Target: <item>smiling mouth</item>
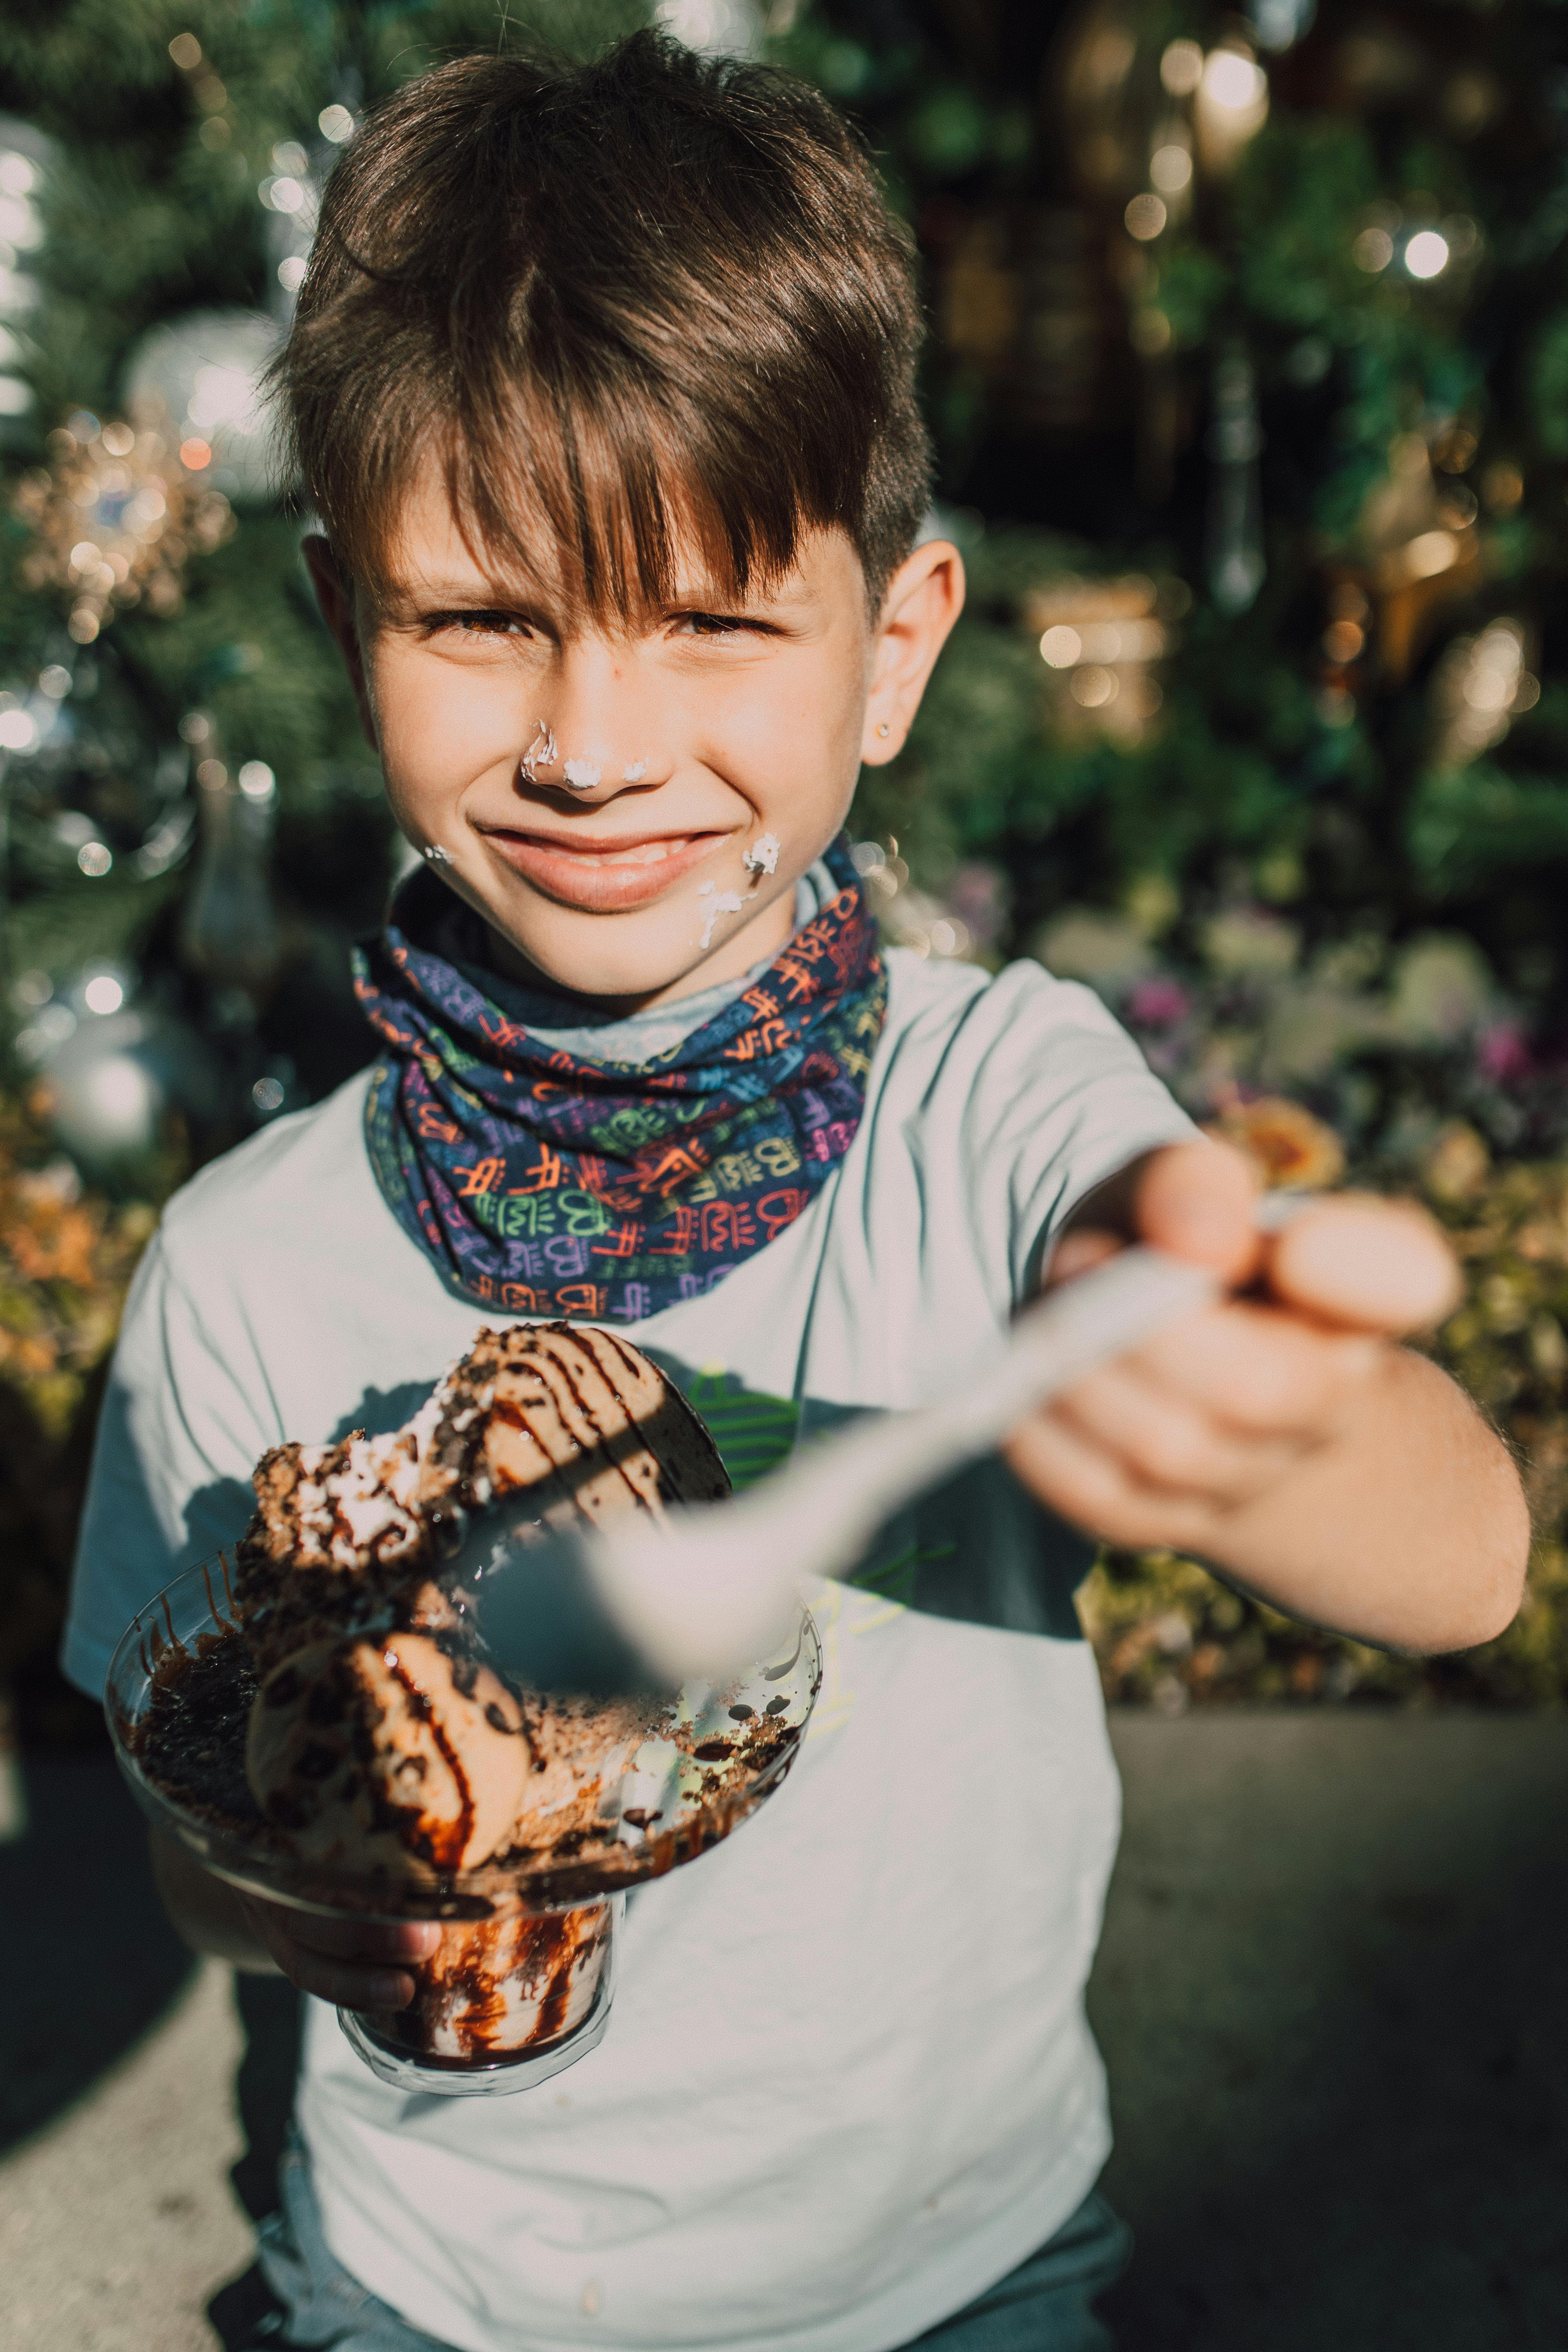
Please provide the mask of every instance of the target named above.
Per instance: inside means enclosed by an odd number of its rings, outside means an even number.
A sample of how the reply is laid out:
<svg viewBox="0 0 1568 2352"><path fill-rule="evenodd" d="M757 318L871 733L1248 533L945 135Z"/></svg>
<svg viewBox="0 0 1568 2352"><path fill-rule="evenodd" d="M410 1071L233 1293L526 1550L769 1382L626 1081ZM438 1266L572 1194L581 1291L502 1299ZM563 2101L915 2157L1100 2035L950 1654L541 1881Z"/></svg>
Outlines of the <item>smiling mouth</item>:
<svg viewBox="0 0 1568 2352"><path fill-rule="evenodd" d="M710 835L682 835L636 841L618 845L597 847L588 844L529 834L520 834L510 836L547 854L567 856L594 866L629 865L650 866L664 864L697 841L708 842L717 837Z"/></svg>
<svg viewBox="0 0 1568 2352"><path fill-rule="evenodd" d="M613 911L647 903L701 863L729 836L719 831L673 835L612 842L575 839L511 829L481 827L481 837L499 857L546 896L561 903L595 911Z"/></svg>

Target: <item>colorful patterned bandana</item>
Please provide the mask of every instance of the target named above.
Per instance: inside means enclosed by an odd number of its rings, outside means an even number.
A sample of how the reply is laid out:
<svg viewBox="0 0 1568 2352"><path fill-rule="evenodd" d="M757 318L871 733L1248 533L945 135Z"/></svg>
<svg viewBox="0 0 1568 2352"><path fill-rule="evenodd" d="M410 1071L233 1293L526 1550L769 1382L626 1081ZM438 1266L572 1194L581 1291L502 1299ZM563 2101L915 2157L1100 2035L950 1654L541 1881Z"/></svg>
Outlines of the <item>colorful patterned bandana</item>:
<svg viewBox="0 0 1568 2352"><path fill-rule="evenodd" d="M798 1218L847 1152L863 1113L867 1076L886 1013L887 983L858 879L842 839L826 856L837 891L758 980L671 1049L644 1066L597 1063L548 1045L506 1013L433 945L455 902L433 876L416 874L398 894L382 942L355 955L356 992L384 1044L367 1097L366 1135L372 1165L386 1203L456 1294L505 1314L633 1322L708 1290Z"/></svg>

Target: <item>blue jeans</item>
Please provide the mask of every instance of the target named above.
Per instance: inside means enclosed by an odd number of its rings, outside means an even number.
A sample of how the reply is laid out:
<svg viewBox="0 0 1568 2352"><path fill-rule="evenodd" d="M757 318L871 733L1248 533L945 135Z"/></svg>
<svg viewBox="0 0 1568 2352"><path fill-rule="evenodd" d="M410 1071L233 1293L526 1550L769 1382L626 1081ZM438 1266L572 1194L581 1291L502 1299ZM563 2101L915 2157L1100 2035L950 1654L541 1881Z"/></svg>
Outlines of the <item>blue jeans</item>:
<svg viewBox="0 0 1568 2352"><path fill-rule="evenodd" d="M1097 2194L1091 2194L1049 2242L970 2305L921 2336L917 2344L936 2352L1114 2352L1112 2337L1091 2306L1120 2275L1131 2252L1131 2231ZM269 2341L282 2347L313 2347L313 2352L449 2352L449 2348L411 2326L343 2270L326 2246L303 2148L292 2138L282 2162L283 2210L258 2224L258 2259L268 2285L285 2306L287 2317Z"/></svg>

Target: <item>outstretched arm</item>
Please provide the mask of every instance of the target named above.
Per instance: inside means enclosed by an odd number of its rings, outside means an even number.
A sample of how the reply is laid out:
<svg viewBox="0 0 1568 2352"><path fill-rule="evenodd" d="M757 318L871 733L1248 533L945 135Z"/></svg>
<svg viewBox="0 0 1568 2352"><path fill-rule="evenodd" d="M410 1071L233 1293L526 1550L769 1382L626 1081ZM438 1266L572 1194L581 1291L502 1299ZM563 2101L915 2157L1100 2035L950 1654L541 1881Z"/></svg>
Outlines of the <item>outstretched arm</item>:
<svg viewBox="0 0 1568 2352"><path fill-rule="evenodd" d="M1316 1202L1271 1238L1255 1230L1253 1178L1240 1156L1215 1143L1186 1143L1146 1154L1085 1202L1057 1248L1050 1280L1068 1280L1134 1237L1216 1267L1240 1294L1186 1319L1068 1390L1015 1435L1008 1455L1018 1474L1051 1507L1111 1542L1188 1551L1284 1612L1391 1649L1437 1651L1468 1647L1500 1633L1519 1607L1531 1536L1522 1489L1507 1449L1464 1393L1434 1364L1394 1343L1398 1336L1438 1321L1458 1297L1457 1268L1438 1231L1419 1210L1360 1195Z"/></svg>

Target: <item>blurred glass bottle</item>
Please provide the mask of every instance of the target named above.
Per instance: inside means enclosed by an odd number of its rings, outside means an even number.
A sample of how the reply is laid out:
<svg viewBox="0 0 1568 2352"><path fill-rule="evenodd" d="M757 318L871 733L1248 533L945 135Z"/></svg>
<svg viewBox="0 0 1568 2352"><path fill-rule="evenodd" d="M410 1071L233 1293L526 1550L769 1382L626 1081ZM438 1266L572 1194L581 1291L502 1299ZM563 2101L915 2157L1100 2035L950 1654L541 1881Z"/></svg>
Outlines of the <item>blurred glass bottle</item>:
<svg viewBox="0 0 1568 2352"><path fill-rule="evenodd" d="M235 993L247 999L252 1013L267 999L279 975L283 945L268 878L269 848L277 799L274 773L263 761L246 761L234 775L213 750L195 767L200 845L195 881L185 906L180 936L184 961L222 997Z"/></svg>

